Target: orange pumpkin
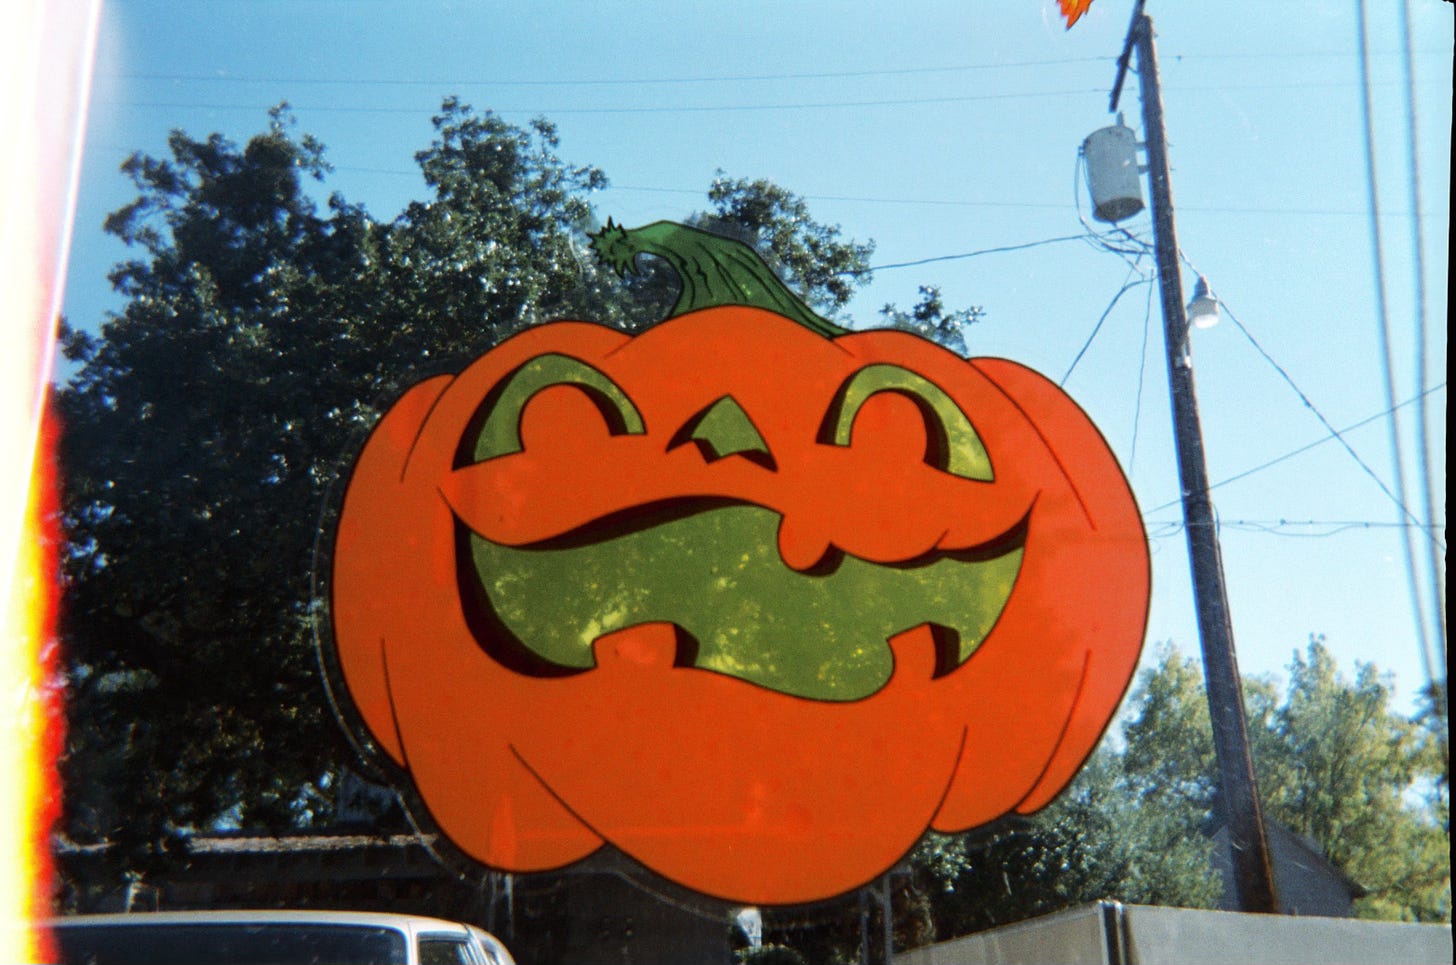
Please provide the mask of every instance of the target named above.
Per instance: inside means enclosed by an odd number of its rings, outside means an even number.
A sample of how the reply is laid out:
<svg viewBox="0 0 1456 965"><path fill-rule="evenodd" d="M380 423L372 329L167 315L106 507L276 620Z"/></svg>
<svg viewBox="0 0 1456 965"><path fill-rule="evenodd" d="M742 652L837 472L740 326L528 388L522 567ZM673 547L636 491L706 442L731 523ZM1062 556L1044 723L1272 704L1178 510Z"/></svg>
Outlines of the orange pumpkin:
<svg viewBox="0 0 1456 965"><path fill-rule="evenodd" d="M462 372L418 383L384 416L362 451L345 497L334 550L333 617L338 662L354 704L378 747L409 776L435 824L462 852L495 869L531 872L566 865L609 843L671 880L725 900L771 904L819 900L859 886L889 868L930 828L951 832L1042 807L1065 786L1097 741L1132 677L1143 637L1150 572L1141 520L1117 462L1086 415L1055 384L1008 360L962 358L904 331L822 334L765 308L727 305L686 312L634 336L582 321L544 323L497 345Z"/></svg>

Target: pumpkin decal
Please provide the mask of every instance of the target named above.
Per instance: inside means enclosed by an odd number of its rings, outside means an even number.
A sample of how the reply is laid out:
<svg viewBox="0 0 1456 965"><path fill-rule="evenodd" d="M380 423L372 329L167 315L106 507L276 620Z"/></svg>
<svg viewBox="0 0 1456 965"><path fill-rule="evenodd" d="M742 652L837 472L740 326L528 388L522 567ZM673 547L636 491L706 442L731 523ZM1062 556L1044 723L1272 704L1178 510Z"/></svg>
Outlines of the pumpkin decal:
<svg viewBox="0 0 1456 965"><path fill-rule="evenodd" d="M1087 417L1055 384L1009 360L962 358L906 331L843 332L802 306L746 246L665 221L629 232L609 223L593 247L622 272L643 252L667 258L685 289L670 318L634 336L593 323L560 320L528 329L490 349L459 374L417 383L383 416L357 460L345 497L335 541L332 607L337 662L353 704L377 747L409 778L437 828L464 854L494 869L523 872L561 867L609 844L682 886L733 901L781 905L830 897L868 882L900 859L928 829L955 831L1042 807L1064 787L1095 745L1129 683L1142 643L1149 589L1147 544L1135 503L1114 456Z"/></svg>

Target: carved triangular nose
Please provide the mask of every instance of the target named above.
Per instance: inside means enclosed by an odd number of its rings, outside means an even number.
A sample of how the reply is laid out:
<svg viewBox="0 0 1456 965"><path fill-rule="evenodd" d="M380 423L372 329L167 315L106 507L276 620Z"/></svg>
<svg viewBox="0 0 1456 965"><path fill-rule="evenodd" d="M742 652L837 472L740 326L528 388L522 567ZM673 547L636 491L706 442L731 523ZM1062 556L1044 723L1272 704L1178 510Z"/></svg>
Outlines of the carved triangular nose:
<svg viewBox="0 0 1456 965"><path fill-rule="evenodd" d="M674 438L672 448L690 441L696 444L706 461L714 462L730 456L738 455L771 470L776 468L774 460L766 442L740 404L730 396L723 396L688 420Z"/></svg>

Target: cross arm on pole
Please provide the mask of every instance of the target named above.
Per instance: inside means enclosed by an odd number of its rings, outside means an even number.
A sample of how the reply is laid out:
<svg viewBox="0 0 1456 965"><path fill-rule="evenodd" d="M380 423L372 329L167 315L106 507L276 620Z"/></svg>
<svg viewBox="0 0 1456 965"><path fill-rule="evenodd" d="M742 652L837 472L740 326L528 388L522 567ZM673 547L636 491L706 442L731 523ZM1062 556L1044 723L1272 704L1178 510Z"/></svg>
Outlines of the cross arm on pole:
<svg viewBox="0 0 1456 965"><path fill-rule="evenodd" d="M1121 93L1134 48L1135 38L1135 33L1139 26L1142 16L1145 0L1136 0L1130 24L1126 35L1122 52L1118 60L1118 67L1115 82L1110 97L1109 114L1117 111Z"/></svg>

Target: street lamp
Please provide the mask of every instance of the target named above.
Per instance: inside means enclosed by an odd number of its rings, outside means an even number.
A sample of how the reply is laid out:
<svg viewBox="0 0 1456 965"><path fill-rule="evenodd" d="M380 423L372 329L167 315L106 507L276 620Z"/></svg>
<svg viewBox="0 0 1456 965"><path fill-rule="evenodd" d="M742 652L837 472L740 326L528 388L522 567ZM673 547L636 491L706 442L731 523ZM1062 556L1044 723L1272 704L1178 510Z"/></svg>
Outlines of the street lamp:
<svg viewBox="0 0 1456 965"><path fill-rule="evenodd" d="M1210 328L1216 325L1219 319L1219 300L1211 294L1205 275L1199 275L1195 284L1193 296L1186 310L1188 320L1194 327L1202 329Z"/></svg>

